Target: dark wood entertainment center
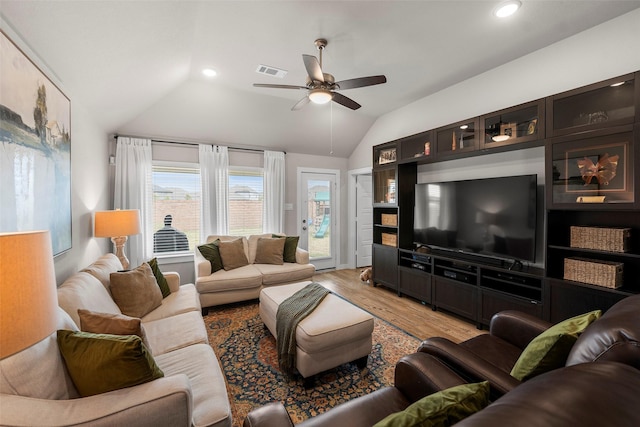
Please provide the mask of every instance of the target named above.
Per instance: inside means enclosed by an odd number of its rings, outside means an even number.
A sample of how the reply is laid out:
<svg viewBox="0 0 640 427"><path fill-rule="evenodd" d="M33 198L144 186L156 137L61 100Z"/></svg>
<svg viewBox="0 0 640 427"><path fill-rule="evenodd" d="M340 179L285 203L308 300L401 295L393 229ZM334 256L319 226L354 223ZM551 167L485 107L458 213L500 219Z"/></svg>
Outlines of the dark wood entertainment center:
<svg viewBox="0 0 640 427"><path fill-rule="evenodd" d="M407 295L431 306L433 310L444 309L486 327L495 312L508 309L517 309L554 322L595 309L605 310L624 297L640 292L640 174L636 173L640 165L640 71L413 135L373 147L373 240L373 283L392 289L400 296ZM464 254L418 250L413 242L414 208L418 166L441 161L543 146L545 151L544 226L544 269L526 265L521 267L504 261L486 262L482 257ZM565 280L565 258L578 257L624 265L621 285L615 288ZM626 252L578 248L570 242L571 226L629 228L630 234Z"/></svg>

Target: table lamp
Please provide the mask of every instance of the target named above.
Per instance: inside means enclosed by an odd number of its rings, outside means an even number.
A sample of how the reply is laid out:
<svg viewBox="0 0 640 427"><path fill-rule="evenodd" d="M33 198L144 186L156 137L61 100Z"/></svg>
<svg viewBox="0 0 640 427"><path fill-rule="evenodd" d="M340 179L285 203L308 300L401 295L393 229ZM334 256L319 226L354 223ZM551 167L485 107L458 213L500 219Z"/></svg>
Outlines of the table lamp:
<svg viewBox="0 0 640 427"><path fill-rule="evenodd" d="M115 254L121 262L124 269L129 269L129 262L124 251L124 246L129 235L140 234L140 218L138 209L124 210L118 210L100 211L95 211L94 228L94 237L109 237L114 244Z"/></svg>
<svg viewBox="0 0 640 427"><path fill-rule="evenodd" d="M49 231L0 233L0 301L2 306L0 312L0 359L13 355L39 342L53 333L57 326L57 309L58 305L52 247Z"/></svg>

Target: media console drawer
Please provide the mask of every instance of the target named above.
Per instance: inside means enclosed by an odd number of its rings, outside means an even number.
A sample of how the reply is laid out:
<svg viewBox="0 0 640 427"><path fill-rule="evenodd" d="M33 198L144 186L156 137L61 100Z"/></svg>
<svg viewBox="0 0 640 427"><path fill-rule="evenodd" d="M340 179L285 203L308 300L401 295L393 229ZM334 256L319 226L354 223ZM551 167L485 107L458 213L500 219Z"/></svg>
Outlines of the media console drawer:
<svg viewBox="0 0 640 427"><path fill-rule="evenodd" d="M440 277L433 276L433 309L441 308L460 315L472 321L476 322L477 305L476 301L477 289L476 285L471 285Z"/></svg>

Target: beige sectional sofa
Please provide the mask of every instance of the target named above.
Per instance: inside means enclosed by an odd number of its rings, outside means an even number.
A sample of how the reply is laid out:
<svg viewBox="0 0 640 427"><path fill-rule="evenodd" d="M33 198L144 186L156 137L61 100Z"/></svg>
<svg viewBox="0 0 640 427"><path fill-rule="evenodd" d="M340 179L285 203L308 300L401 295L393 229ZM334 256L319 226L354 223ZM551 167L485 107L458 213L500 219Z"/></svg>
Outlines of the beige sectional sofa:
<svg viewBox="0 0 640 427"><path fill-rule="evenodd" d="M56 333L27 349L0 361L0 425L33 426L37 425L146 426L211 426L228 427L232 425L230 407L223 374L213 350L209 345L197 292L193 284L180 285L177 273L165 273L171 294L163 299L161 305L142 317L141 321L152 356L165 376L143 384L82 398L71 379L59 349ZM73 275L58 288L59 315L57 329L79 330L78 308L94 312L118 314L122 313L110 293L110 274L123 268L120 262L112 253L103 256L86 269Z"/></svg>
<svg viewBox="0 0 640 427"><path fill-rule="evenodd" d="M280 264L267 264L255 263L259 239L264 238L268 239L272 237L272 233L245 237L212 235L207 238L206 243L210 243L218 240L225 242L242 239L245 255L250 264L229 270L222 269L213 273L210 261L206 259L197 248L195 252L195 285L199 296L204 315L208 307L259 298L260 291L265 287L293 283L311 279L315 272L315 267L309 263L309 252L297 246L295 256L296 262L284 262Z"/></svg>

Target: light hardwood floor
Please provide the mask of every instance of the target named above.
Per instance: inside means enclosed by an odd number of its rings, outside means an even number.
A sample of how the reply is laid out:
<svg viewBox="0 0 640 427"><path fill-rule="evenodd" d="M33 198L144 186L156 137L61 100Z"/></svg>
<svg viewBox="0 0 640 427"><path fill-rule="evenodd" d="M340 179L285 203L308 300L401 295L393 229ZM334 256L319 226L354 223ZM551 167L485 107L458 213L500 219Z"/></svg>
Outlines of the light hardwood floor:
<svg viewBox="0 0 640 427"><path fill-rule="evenodd" d="M411 334L420 339L436 336L445 337L455 342L459 342L486 332L477 329L474 324L442 311L433 311L431 307L409 297L400 297L392 290L379 286L375 287L359 279L361 269L345 269L318 273L312 278L342 297L380 318Z"/></svg>

